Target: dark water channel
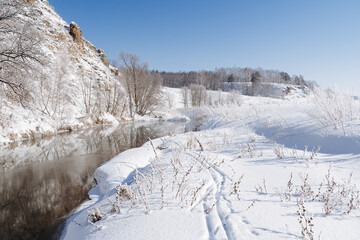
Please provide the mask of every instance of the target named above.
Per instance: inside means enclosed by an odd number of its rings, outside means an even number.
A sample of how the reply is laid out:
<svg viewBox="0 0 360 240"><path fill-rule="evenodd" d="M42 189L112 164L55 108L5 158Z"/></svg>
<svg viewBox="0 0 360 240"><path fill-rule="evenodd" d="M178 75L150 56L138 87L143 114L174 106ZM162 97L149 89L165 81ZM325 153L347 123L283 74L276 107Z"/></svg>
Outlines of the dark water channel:
<svg viewBox="0 0 360 240"><path fill-rule="evenodd" d="M128 149L140 146L148 140L168 135L169 131L174 134L194 130L195 126L182 123L177 123L161 122L163 123L139 124L125 124L117 127L99 128L73 133L61 134L49 139L23 141L0 147L0 239L4 240L13 239L56 239L56 232L61 224L74 210L80 204L87 199L87 193L95 184L93 173L97 167L117 154Z"/></svg>

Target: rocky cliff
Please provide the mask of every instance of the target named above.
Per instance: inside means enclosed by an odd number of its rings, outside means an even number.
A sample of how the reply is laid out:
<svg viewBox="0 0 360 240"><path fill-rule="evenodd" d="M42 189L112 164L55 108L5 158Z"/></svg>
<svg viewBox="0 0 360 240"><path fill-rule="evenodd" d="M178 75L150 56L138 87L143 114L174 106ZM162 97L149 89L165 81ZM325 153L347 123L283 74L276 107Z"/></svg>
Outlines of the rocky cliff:
<svg viewBox="0 0 360 240"><path fill-rule="evenodd" d="M85 127L94 124L100 124L117 122L126 117L126 103L120 83L117 69L111 66L104 51L97 48L83 37L81 27L74 23L67 23L59 16L46 0L24 0L26 4L21 7L32 14L24 14L16 19L25 25L31 27L31 34L37 36L38 41L36 47L40 51L41 66L36 69L28 71L24 77L23 86L27 86L27 103L25 107L9 97L10 90L1 84L0 105L0 142L38 136L55 133L59 131Z"/></svg>

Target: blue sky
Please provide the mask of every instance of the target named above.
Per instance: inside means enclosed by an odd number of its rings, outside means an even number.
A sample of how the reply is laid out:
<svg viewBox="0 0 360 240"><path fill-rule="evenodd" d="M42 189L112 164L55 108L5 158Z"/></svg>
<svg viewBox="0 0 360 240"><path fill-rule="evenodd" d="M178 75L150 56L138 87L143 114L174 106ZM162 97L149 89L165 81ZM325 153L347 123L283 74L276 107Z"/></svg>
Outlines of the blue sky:
<svg viewBox="0 0 360 240"><path fill-rule="evenodd" d="M233 66L283 70L291 74L302 75L308 80L316 80L323 88L336 84L343 89L354 91L355 95L360 93L360 1L356 0L244 0L184 0L180 1L170 0L105 0L101 1L91 0L50 0L56 11L68 22L75 21L83 31L83 36L97 47L104 49L110 59L116 59L119 51L135 52L154 69L172 71L203 70L213 70L217 67L233 67Z"/></svg>

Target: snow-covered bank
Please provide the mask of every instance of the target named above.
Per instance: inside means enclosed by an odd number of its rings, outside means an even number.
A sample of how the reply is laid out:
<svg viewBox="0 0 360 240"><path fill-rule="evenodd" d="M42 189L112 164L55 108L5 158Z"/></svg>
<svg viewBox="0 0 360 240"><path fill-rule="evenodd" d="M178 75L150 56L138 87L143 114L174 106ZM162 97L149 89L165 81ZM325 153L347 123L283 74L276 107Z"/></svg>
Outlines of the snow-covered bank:
<svg viewBox="0 0 360 240"><path fill-rule="evenodd" d="M181 112L191 118L203 119L202 131L165 137L151 141L140 147L120 154L97 169L95 176L99 184L89 193L91 200L82 205L79 211L69 218L61 239L300 239L304 236L309 239L357 239L360 233L359 208L360 203L358 187L354 184L360 181L360 157L357 151L359 139L356 127L352 128L351 134L343 136L341 132L333 129L324 130L308 113L309 105L306 99L281 100L256 97L243 97L243 104L239 107L200 108ZM301 147L312 136L330 137L342 136L337 151L329 151L332 147L333 141L322 141L320 146L310 139L306 148ZM286 132L291 128L291 141L286 141Z"/></svg>
<svg viewBox="0 0 360 240"><path fill-rule="evenodd" d="M190 121L190 118L174 110L183 107L180 91L180 89L163 88L164 94L163 104L157 108L155 112L149 115L142 116L136 115L134 119L130 118L129 116L115 117L108 113L104 112L100 115L92 116L83 113L80 106L74 106L71 112L67 115L67 119L62 119L61 121L44 114L17 106L13 106L4 113L8 113L11 118L0 123L0 143L7 144L22 140L46 138L65 132L77 131L102 126L116 126L123 123L150 122L166 121L173 122L183 122ZM77 102L82 101L78 99Z"/></svg>

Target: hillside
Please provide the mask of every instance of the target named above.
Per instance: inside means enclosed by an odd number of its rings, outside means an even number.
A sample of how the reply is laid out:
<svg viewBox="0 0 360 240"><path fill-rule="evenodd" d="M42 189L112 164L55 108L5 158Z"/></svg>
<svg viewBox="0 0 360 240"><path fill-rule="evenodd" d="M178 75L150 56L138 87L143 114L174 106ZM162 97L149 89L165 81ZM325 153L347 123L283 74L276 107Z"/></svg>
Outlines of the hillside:
<svg viewBox="0 0 360 240"><path fill-rule="evenodd" d="M224 91L238 91L245 95L251 95L268 97L275 98L289 98L298 97L303 98L307 96L310 92L309 88L305 86L288 84L268 83L263 83L255 93L253 93L252 84L251 82L234 82L230 83L224 83Z"/></svg>
<svg viewBox="0 0 360 240"><path fill-rule="evenodd" d="M115 122L125 116L122 110L125 106L125 100L119 98L122 92L117 77L118 71L110 65L105 53L83 38L81 30L75 23L66 23L54 10L46 0L40 0L21 2L14 1L4 1L4 7L0 14L6 14L6 6L7 2L19 4L12 10L22 12L9 21L3 20L1 24L13 24L11 28L21 28L21 31L26 31L28 35L36 37L36 44L35 49L42 64L33 64L32 68L25 73L21 83L26 89L28 95L25 108L14 97L8 97L12 93L8 86L0 85L0 115L2 120L0 126L0 142L44 135L50 135L58 131L80 128L94 123L101 124L108 122ZM13 34L6 34L4 43L12 41ZM118 106L112 106L110 102L116 98ZM108 94L98 94L103 91ZM5 48L6 43L0 47ZM18 40L20 36L15 36Z"/></svg>

